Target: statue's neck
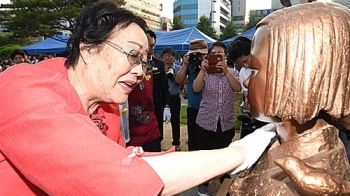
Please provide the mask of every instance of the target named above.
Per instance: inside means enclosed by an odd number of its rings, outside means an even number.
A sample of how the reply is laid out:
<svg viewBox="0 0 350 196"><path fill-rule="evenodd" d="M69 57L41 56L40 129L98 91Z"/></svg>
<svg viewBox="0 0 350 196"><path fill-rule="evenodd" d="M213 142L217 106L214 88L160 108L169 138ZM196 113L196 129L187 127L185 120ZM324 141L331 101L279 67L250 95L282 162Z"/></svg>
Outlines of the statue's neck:
<svg viewBox="0 0 350 196"><path fill-rule="evenodd" d="M281 127L277 129L278 131L279 137L282 143L284 143L292 139L297 138L303 135L307 132L320 128L320 124L316 122L320 121L318 120L323 120L322 126L327 123L332 124L330 116L324 113L319 115L313 119L301 125L295 120L290 120L284 121L281 123Z"/></svg>

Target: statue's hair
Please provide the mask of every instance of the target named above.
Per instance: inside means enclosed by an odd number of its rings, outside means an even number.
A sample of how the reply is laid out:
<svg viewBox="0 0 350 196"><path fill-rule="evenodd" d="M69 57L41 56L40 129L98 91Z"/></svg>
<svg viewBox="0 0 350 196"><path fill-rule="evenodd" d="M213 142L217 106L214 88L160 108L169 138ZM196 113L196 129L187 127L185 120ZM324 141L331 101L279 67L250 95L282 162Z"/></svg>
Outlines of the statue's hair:
<svg viewBox="0 0 350 196"><path fill-rule="evenodd" d="M265 104L265 116L279 116L282 120L295 119L301 125L317 116L320 111L323 110L333 117L337 118L350 113L350 99L349 95L350 81L350 47L350 10L347 8L335 3L324 3L317 2L313 3L302 4L281 9L265 17L261 22L257 24L257 28L267 24L268 32L268 55Z"/></svg>

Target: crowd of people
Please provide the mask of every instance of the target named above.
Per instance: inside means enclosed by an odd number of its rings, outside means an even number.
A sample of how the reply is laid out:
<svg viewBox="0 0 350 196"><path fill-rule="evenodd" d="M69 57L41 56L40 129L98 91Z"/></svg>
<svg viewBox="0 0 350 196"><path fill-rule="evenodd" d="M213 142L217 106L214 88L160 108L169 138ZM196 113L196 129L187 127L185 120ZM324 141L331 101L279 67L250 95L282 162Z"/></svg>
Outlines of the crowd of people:
<svg viewBox="0 0 350 196"><path fill-rule="evenodd" d="M219 177L221 181L240 171L248 169L258 160L265 150L276 138L276 124L272 123L262 126L238 140L233 141L236 132L234 128L235 114L234 105L236 92L243 92L245 98L243 106L256 112L255 108L250 108L250 98L257 106L258 101L248 96L249 76L254 76L259 67L255 65L259 56L251 56L251 40L240 37L233 41L229 47L219 41L208 45L204 39L191 40L188 52L180 59L172 47L164 48L159 56L154 53L157 38L154 32L148 28L145 21L131 12L110 1L105 1L92 4L84 8L76 19L75 31L68 40L66 57L51 58L48 54L31 60L25 51L15 50L8 61L3 60L2 66L8 69L0 74L1 103L0 108L2 112L11 108L12 112L0 113L0 176L0 192L5 195L133 195L174 195L197 186L198 195L209 195L208 181ZM187 84L187 110L188 152L180 148L180 116L182 89ZM163 123L171 123L173 148L162 152L161 145L163 139ZM243 66L239 72L234 66ZM228 65L233 61L235 65Z"/></svg>
<svg viewBox="0 0 350 196"><path fill-rule="evenodd" d="M4 57L0 59L0 72L4 71L8 68L14 65L21 63L25 63L34 64L39 62L45 60L49 59L54 58L54 54L52 53L43 54L30 56L27 52L19 49L15 49L10 55L9 59L8 59Z"/></svg>

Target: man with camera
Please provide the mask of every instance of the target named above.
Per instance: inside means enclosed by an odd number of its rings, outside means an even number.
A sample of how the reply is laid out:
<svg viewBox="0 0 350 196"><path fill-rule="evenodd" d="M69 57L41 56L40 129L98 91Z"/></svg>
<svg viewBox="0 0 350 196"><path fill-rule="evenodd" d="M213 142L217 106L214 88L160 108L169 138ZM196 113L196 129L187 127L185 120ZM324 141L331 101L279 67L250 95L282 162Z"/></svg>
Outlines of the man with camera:
<svg viewBox="0 0 350 196"><path fill-rule="evenodd" d="M188 96L187 119L188 141L188 150L191 151L196 150L196 132L198 125L196 124L196 120L198 112L200 102L202 98L202 92L194 92L192 86L193 82L196 78L201 68L200 67L202 59L204 55L208 54L208 47L206 41L202 39L195 39L190 42L189 49L188 53L184 55L183 59L183 63L179 71L176 76L174 81L179 84L183 84L187 75L188 83Z"/></svg>
<svg viewBox="0 0 350 196"><path fill-rule="evenodd" d="M181 99L179 94L180 90L180 85L175 82L176 75L180 69L181 68L179 65L175 64L175 52L173 48L171 47L167 47L163 49L162 54L162 59L164 63L165 67L166 75L168 79L169 90L170 96L170 106L171 118L172 134L173 138L172 145L174 145L176 151L180 151L180 117L181 103Z"/></svg>

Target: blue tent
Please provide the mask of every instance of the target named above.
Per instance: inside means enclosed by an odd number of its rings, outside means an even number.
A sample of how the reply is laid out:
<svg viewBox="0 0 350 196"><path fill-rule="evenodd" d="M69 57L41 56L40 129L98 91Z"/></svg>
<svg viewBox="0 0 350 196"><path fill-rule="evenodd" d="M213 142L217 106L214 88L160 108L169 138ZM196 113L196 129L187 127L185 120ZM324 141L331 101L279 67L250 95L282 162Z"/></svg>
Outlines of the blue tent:
<svg viewBox="0 0 350 196"><path fill-rule="evenodd" d="M190 27L192 28L187 28L183 29L170 31L166 32L162 31L155 31L156 36L157 36L155 52L156 53L160 54L164 48L170 46L174 48L175 52L183 54L187 53L189 49L189 42L195 39L205 39L208 44L208 46L212 43L216 41L203 33L196 28L194 27Z"/></svg>
<svg viewBox="0 0 350 196"><path fill-rule="evenodd" d="M230 38L223 41L222 41L225 45L229 46L231 42L235 39L240 36L243 36L251 40L252 40L252 39L254 35L256 30L255 27L252 28L236 36Z"/></svg>
<svg viewBox="0 0 350 196"><path fill-rule="evenodd" d="M39 42L32 45L21 48L20 49L25 51L30 55L39 54L43 54L50 53L59 54L65 51L66 50L67 42L69 36L63 35L54 35L53 37L45 39L44 41Z"/></svg>

